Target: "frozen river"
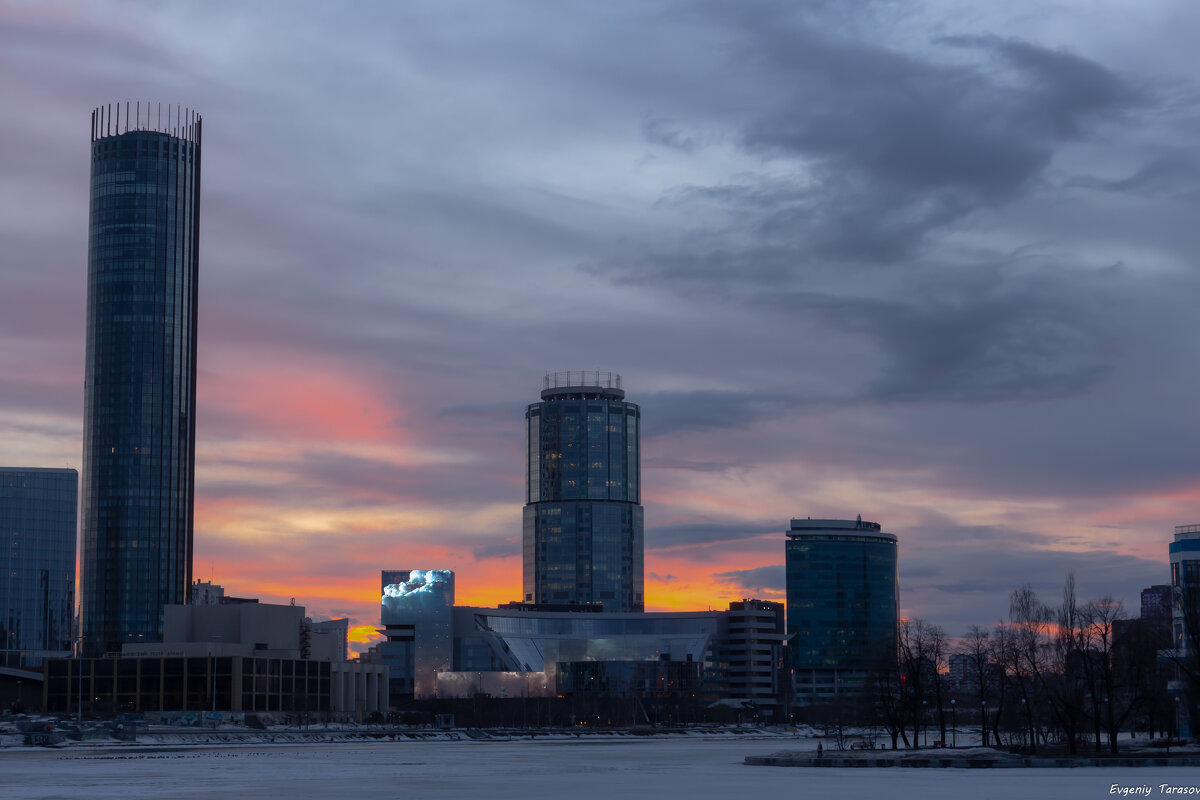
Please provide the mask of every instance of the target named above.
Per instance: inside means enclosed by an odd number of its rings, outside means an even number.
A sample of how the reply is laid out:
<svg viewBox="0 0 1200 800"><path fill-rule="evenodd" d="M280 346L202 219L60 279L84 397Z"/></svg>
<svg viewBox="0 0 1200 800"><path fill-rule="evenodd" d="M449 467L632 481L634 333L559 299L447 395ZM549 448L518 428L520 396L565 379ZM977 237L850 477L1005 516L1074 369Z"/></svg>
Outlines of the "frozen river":
<svg viewBox="0 0 1200 800"><path fill-rule="evenodd" d="M623 741L404 742L298 745L247 745L189 749L112 747L59 750L12 749L0 752L0 798L21 798L283 798L299 800L310 798L487 798L491 800L625 800L629 798L720 798L727 800L864 797L893 798L1121 798L1111 788L1149 786L1151 797L1176 796L1159 793L1159 783L1200 788L1200 768L1167 768L996 770L906 769L812 769L745 766L743 757L792 749L789 741Z"/></svg>

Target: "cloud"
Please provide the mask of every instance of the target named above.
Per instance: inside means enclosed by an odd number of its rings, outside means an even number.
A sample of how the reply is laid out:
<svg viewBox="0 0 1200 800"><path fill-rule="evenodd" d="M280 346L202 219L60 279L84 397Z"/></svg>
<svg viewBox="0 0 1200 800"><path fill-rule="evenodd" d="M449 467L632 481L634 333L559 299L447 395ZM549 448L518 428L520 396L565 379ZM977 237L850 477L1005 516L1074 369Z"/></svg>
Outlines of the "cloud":
<svg viewBox="0 0 1200 800"><path fill-rule="evenodd" d="M654 392L639 396L638 401L643 410L643 436L647 438L689 431L742 427L764 419L779 417L797 408L802 402L799 398L789 395L738 391L693 390Z"/></svg>
<svg viewBox="0 0 1200 800"><path fill-rule="evenodd" d="M699 522L692 524L660 525L648 526L645 535L645 545L648 550L729 542L759 537L771 533L781 533L782 525L767 523L726 524L722 523Z"/></svg>
<svg viewBox="0 0 1200 800"><path fill-rule="evenodd" d="M522 556L520 542L515 540L502 543L475 547L472 551L473 555L476 560L492 559L504 559Z"/></svg>
<svg viewBox="0 0 1200 800"><path fill-rule="evenodd" d="M692 154L702 145L699 138L682 132L677 122L663 119L650 118L643 121L643 134L648 142L677 150L687 154Z"/></svg>
<svg viewBox="0 0 1200 800"><path fill-rule="evenodd" d="M1073 281L1065 274L1050 272L1030 275L1009 266L978 267L968 276L933 275L918 278L910 294L886 298L829 296L809 293L777 293L767 300L776 307L815 314L826 326L867 336L885 355L884 370L864 387L868 398L881 401L916 401L987 402L1009 400L1036 400L1081 393L1094 387L1112 372L1112 339L1110 320L1094 311L1116 295L1119 281L1077 275Z"/></svg>
<svg viewBox="0 0 1200 800"><path fill-rule="evenodd" d="M732 585L741 591L753 595L772 597L778 597L784 594L786 588L785 573L785 565L777 564L745 569L714 573L714 578Z"/></svg>
<svg viewBox="0 0 1200 800"><path fill-rule="evenodd" d="M663 198L710 221L714 207L724 227L699 227L684 250L652 250L617 258L598 268L626 282L709 282L727 290L731 284L786 285L825 263L900 269L937 235L977 211L1001 208L1034 189L1061 147L1095 135L1101 124L1117 123L1155 101L1148 94L1099 62L1022 40L983 36L942 37L942 47L912 54L840 35L832 28L773 12L731 15L730 24L760 83L759 94L769 99L748 114L736 139L747 153L760 159L759 166L723 182L678 187ZM697 145L682 120L645 127L647 141L692 152Z"/></svg>

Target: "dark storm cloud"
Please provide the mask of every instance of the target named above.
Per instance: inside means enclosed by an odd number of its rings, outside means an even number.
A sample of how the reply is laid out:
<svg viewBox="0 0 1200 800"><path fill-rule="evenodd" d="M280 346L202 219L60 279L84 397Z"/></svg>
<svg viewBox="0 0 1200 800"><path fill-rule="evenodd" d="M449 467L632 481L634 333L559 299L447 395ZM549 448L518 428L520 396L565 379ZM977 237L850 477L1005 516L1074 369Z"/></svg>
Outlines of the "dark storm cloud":
<svg viewBox="0 0 1200 800"><path fill-rule="evenodd" d="M1141 588L1169 580L1169 569L1164 562L1134 557L1111 550L1094 548L1086 552L1055 549L1021 550L998 541L989 547L981 544L959 549L944 543L935 548L915 547L902 552L901 573L902 608L923 609L920 614L946 626L951 635L960 635L968 625L984 620L999 621L1007 616L1009 594L1027 582L1038 592L1044 602L1055 603L1059 600L1064 580L1070 572L1077 576L1080 603L1109 595L1123 601L1129 616L1137 616ZM908 560L938 567L936 575L912 575L905 565Z"/></svg>
<svg viewBox="0 0 1200 800"><path fill-rule="evenodd" d="M1140 96L1115 75L1094 62L1025 43L959 39L956 43L1000 55L1000 66L940 64L857 44L830 42L806 36L798 47L772 34L762 57L794 82L794 92L778 113L751 124L745 135L746 147L775 157L798 158L810 165L813 175L797 185L794 197L783 196L761 226L773 235L803 234L816 256L884 264L909 256L927 233L978 209L1011 200L1045 169L1059 144L1085 135L1089 125L1140 104Z"/></svg>
<svg viewBox="0 0 1200 800"><path fill-rule="evenodd" d="M736 246L732 229L726 241L700 235L688 253L651 253L602 266L627 280L680 279L777 282L793 277L813 260L891 266L912 256L927 237L975 211L1012 202L1040 179L1060 145L1088 136L1101 124L1149 102L1148 97L1119 75L1092 60L1025 42L988 37L943 38L943 48L916 55L844 38L775 15L738 15L742 47L760 73L762 92L772 100L742 124L741 146L763 159L770 175L747 175L735 182L682 188L668 196L680 205L713 204L728 209L737 231L754 233L753 244ZM682 123L657 121L643 126L647 142L688 152L699 146Z"/></svg>
<svg viewBox="0 0 1200 800"><path fill-rule="evenodd" d="M691 524L647 526L645 533L645 546L647 550L663 550L676 547L687 547L737 541L755 538L772 533L780 533L782 526L777 523L722 524L718 523L699 522Z"/></svg>
<svg viewBox="0 0 1200 800"><path fill-rule="evenodd" d="M918 279L915 292L883 299L799 293L773 294L768 301L781 310L814 314L828 327L867 336L887 358L882 373L863 388L867 399L904 402L927 401L980 402L1045 399L1079 394L1093 387L1110 373L1114 356L1110 317L1099 312L1116 299L1118 286L1104 280L1058 273L1052 267L1042 274L1019 273L1013 269L983 266L965 274Z"/></svg>
<svg viewBox="0 0 1200 800"><path fill-rule="evenodd" d="M694 153L704 143L697 136L684 133L677 121L655 118L651 118L644 121L642 131L646 140L654 144L674 149L690 155Z"/></svg>
<svg viewBox="0 0 1200 800"><path fill-rule="evenodd" d="M714 573L714 578L732 585L743 593L763 595L780 594L785 591L785 565L779 564L724 572Z"/></svg>
<svg viewBox="0 0 1200 800"><path fill-rule="evenodd" d="M1072 180L1071 185L1110 190L1116 192L1194 203L1200 200L1200 150L1191 149L1187 150L1170 150L1154 156L1146 163L1124 178L1113 180L1105 180L1088 177L1079 177Z"/></svg>
<svg viewBox="0 0 1200 800"><path fill-rule="evenodd" d="M637 399L643 410L643 437L648 438L687 431L700 431L744 426L760 420L778 417L796 409L801 403L800 398L779 394L772 395L760 392L694 390L653 392L640 395Z"/></svg>
<svg viewBox="0 0 1200 800"><path fill-rule="evenodd" d="M896 290L883 294L856 294L845 290L764 292L751 303L780 317L782 330L808 319L830 340L838 333L865 340L881 358L877 371L859 386L846 386L838 395L825 390L705 390L656 392L639 398L645 410L644 436L737 428L798 413L864 403L893 402L942 402L971 403L1042 400L1073 396L1092 390L1110 375L1118 358L1121 328L1128 326L1130 298L1141 294L1150 303L1153 297L1119 269L1093 274L1044 259L1015 257L959 270L927 266Z"/></svg>

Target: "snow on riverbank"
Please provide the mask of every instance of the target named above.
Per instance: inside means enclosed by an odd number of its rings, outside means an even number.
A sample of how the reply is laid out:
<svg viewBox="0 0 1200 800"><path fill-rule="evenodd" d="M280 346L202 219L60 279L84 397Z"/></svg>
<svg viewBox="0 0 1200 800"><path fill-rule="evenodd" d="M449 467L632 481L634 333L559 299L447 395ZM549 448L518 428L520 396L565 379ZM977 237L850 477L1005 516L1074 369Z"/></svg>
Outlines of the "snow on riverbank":
<svg viewBox="0 0 1200 800"><path fill-rule="evenodd" d="M746 755L766 755L779 749L780 740L624 737L571 739L480 741L418 741L292 745L247 745L182 748L144 745L54 749L16 748L0 752L0 795L34 800L82 796L97 800L152 797L201 798L254 796L268 798L392 797L414 795L440 798L487 797L496 800L526 800L567 795L573 800L621 800L644 797L717 798L724 800L754 796L824 798L879 796L898 799L943 797L1072 799L1109 797L1112 788L1151 787L1157 797L1159 784L1200 788L1200 771L1194 768L1013 770L777 769L743 765Z"/></svg>

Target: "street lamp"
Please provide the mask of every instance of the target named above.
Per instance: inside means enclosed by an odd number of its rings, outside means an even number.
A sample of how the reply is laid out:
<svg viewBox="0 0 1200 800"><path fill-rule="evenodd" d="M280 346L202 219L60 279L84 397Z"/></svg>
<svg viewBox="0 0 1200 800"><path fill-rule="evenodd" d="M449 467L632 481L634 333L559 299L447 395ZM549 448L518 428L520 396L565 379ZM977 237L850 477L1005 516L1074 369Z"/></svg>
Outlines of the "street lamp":
<svg viewBox="0 0 1200 800"><path fill-rule="evenodd" d="M1177 693L1174 697L1175 704L1174 723L1174 733L1173 738L1178 738L1180 726L1179 726L1180 702L1181 698ZM1169 751L1169 742L1168 744L1168 753Z"/></svg>
<svg viewBox="0 0 1200 800"><path fill-rule="evenodd" d="M1021 701L1021 705L1023 716L1026 708L1026 700L1023 696L1020 700ZM1023 737L1022 735L1023 742L1025 739L1025 731L1023 731Z"/></svg>
<svg viewBox="0 0 1200 800"><path fill-rule="evenodd" d="M986 704L986 700L981 700L981 715L980 719L981 731L981 746L986 746L987 736Z"/></svg>
<svg viewBox="0 0 1200 800"><path fill-rule="evenodd" d="M927 722L926 718L927 714L927 701L922 699L922 709L921 722L924 733L924 746L927 746Z"/></svg>
<svg viewBox="0 0 1200 800"><path fill-rule="evenodd" d="M952 746L956 748L956 698L951 698L950 702L952 710L952 739L953 743Z"/></svg>

